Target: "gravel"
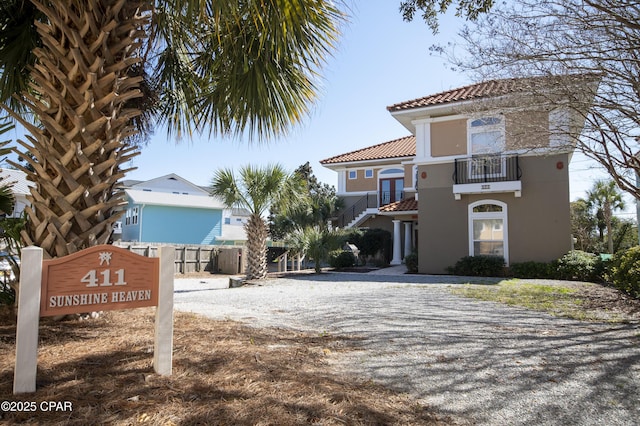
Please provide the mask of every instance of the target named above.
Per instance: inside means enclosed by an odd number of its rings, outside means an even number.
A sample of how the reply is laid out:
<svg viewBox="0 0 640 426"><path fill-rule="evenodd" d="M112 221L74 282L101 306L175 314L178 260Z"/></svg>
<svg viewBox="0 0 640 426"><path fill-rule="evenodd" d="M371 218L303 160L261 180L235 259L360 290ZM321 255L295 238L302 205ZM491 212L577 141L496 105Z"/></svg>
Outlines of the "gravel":
<svg viewBox="0 0 640 426"><path fill-rule="evenodd" d="M228 289L229 278L176 279L175 284L175 309L200 313L212 318L238 320L257 327L280 327L314 333L341 336L349 341L354 350L330 354L328 358L336 369L409 394L443 414L450 415L462 424L501 425L640 425L640 331L637 324L610 324L582 322L554 317L543 313L451 295L450 288L465 282L462 278L435 276L403 275L390 276L350 273L328 273L321 275L300 275L270 280L263 284Z"/></svg>

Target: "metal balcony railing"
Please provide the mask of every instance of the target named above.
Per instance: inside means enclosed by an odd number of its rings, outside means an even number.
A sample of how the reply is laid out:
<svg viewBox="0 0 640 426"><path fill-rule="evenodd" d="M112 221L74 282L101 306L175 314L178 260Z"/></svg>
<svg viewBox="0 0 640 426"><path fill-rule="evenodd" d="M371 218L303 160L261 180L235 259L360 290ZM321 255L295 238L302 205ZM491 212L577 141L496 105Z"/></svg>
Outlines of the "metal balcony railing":
<svg viewBox="0 0 640 426"><path fill-rule="evenodd" d="M522 172L519 165L519 159L517 155L484 155L455 160L453 178L454 184L464 184L494 182L516 181L521 180Z"/></svg>

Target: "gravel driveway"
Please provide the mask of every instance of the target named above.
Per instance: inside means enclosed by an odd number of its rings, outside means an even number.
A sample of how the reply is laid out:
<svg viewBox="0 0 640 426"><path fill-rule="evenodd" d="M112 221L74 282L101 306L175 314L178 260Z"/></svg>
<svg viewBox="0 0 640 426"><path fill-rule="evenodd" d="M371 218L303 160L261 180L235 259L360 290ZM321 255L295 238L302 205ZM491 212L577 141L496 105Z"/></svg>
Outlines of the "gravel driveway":
<svg viewBox="0 0 640 426"><path fill-rule="evenodd" d="M454 296L448 289L464 281L451 277L407 275L385 276L366 274L328 273L321 275L304 275L270 280L264 285L227 289L228 278L179 279L175 281L175 310L197 312L212 318L239 320L256 326L281 327L315 333L328 333L355 339L356 350L330 356L331 361L338 369L406 393L465 424L502 425L640 425L640 330L637 324L610 325L557 318L547 314Z"/></svg>

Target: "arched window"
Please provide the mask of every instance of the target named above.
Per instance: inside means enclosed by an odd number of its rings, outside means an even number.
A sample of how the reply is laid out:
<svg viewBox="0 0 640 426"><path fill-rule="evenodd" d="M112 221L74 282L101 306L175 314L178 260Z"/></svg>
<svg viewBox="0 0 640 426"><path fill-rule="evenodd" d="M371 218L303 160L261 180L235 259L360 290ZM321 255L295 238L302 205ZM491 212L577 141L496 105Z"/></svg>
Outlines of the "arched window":
<svg viewBox="0 0 640 426"><path fill-rule="evenodd" d="M483 200L469 204L469 253L471 256L486 255L503 256L508 265L508 246L507 205L502 202L494 200Z"/></svg>

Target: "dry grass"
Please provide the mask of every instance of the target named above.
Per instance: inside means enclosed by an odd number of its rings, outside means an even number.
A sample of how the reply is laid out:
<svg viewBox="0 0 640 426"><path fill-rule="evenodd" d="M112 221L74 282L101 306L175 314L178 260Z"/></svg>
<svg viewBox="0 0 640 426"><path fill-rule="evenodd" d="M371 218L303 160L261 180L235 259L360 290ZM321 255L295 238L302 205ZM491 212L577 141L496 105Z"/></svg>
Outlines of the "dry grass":
<svg viewBox="0 0 640 426"><path fill-rule="evenodd" d="M73 409L69 412L0 412L0 424L86 425L91 424L132 425L189 425L204 424L227 425L399 425L432 425L452 424L452 419L438 416L427 407L418 404L408 396L396 394L370 382L337 376L328 365L328 358L349 349L349 342L333 336L316 336L277 329L257 329L226 321L213 321L196 315L175 313L173 376L161 377L154 374L152 365L154 309L133 310L108 312L96 320L55 322L47 319L41 321L37 384L37 391L33 394L12 395L13 367L15 356L15 319L8 311L0 317L0 350L2 367L0 400L36 402L38 407L41 401L71 402Z"/></svg>

